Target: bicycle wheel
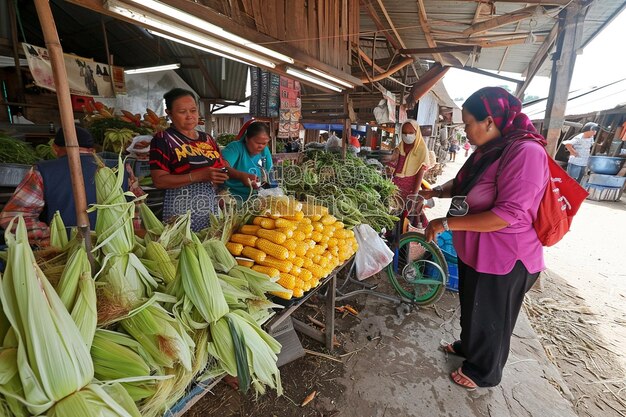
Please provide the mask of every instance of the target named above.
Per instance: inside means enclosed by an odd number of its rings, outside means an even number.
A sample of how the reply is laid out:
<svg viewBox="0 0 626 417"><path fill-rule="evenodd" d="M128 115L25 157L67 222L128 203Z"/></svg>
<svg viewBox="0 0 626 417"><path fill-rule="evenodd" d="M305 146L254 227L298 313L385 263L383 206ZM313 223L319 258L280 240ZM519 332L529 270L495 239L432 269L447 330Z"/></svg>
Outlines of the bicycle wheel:
<svg viewBox="0 0 626 417"><path fill-rule="evenodd" d="M394 288L401 296L410 300L418 305L431 305L440 299L445 290L448 274L448 267L443 254L437 245L432 242L426 242L424 234L414 232L409 232L400 236L397 250L393 260L386 268L389 279ZM412 245L419 245L418 247Z"/></svg>

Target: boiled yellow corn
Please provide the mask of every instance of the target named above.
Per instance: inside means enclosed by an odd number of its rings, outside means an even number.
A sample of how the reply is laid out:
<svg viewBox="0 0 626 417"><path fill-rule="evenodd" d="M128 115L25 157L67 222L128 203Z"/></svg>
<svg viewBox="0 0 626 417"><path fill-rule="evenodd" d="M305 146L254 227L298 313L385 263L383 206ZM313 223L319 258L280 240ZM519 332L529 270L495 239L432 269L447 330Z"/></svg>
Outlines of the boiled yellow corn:
<svg viewBox="0 0 626 417"><path fill-rule="evenodd" d="M282 260L287 260L290 256L290 251L286 248L263 238L258 238L256 242L256 248L277 259Z"/></svg>
<svg viewBox="0 0 626 417"><path fill-rule="evenodd" d="M258 263L262 263L266 258L267 257L266 253L255 248L250 246L245 246L243 250L242 251L242 256L249 258L253 260Z"/></svg>

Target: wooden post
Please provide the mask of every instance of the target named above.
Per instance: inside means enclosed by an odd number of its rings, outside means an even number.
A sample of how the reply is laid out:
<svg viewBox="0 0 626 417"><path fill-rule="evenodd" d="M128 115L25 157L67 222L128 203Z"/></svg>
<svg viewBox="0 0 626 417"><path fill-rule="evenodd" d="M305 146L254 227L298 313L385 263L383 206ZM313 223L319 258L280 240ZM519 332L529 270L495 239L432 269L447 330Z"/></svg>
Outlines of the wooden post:
<svg viewBox="0 0 626 417"><path fill-rule="evenodd" d="M35 5L50 58L61 118L61 123L65 137L70 175L76 211L77 224L79 232L85 239L87 245L88 253L91 254L90 247L90 231L85 188L79 150L76 133L68 80L63 54L55 24L48 0L35 0Z"/></svg>
<svg viewBox="0 0 626 417"><path fill-rule="evenodd" d="M17 83L17 102L25 102L24 93L23 89L24 85L22 76L22 72L19 57L19 46L17 24L17 17L15 8L15 4L17 4L12 1L8 1L8 9L9 17L11 28L12 46L15 65L16 69ZM9 123L12 123L12 120L9 120Z"/></svg>
<svg viewBox="0 0 626 417"><path fill-rule="evenodd" d="M103 16L101 16L101 25L102 29L105 48L109 69L110 74L111 74L110 78L110 82L114 97L116 96L115 88L115 84L113 74L113 56L110 52L109 48L108 39L106 28L106 25L104 21Z"/></svg>
<svg viewBox="0 0 626 417"><path fill-rule="evenodd" d="M552 73L544 123L544 135L548 142L547 150L551 157L555 155L558 141L565 118L565 113L578 45L576 44L577 38L576 34L584 18L582 14L580 5L573 1L563 12L559 24L564 28L557 40L557 49L553 58Z"/></svg>

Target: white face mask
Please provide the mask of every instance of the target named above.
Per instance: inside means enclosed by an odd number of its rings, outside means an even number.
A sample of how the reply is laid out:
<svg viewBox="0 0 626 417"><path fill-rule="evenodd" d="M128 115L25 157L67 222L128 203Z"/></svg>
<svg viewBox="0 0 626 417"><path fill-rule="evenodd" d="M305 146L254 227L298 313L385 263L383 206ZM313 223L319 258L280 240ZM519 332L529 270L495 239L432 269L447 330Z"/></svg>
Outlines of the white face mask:
<svg viewBox="0 0 626 417"><path fill-rule="evenodd" d="M416 134L402 134L402 140L407 144L411 144L415 142L416 138Z"/></svg>

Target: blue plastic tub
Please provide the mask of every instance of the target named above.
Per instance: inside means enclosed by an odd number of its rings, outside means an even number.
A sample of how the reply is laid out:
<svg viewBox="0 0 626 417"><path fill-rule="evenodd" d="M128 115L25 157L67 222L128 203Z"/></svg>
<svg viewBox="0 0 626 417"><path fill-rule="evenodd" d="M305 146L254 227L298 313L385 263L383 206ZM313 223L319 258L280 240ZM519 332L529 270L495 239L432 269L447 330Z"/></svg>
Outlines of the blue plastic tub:
<svg viewBox="0 0 626 417"><path fill-rule="evenodd" d="M459 278L458 269L458 262L457 253L453 245L452 231L445 231L437 236L437 243L445 257L448 267L449 274L448 279L447 288L453 291L458 291L458 282Z"/></svg>

